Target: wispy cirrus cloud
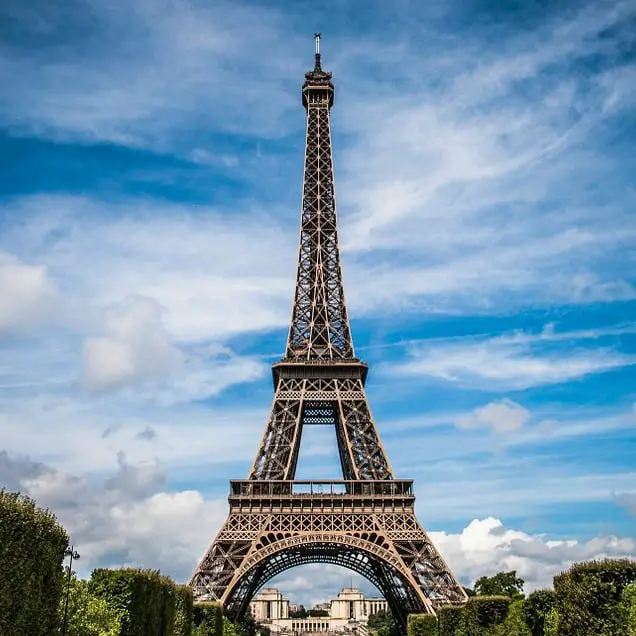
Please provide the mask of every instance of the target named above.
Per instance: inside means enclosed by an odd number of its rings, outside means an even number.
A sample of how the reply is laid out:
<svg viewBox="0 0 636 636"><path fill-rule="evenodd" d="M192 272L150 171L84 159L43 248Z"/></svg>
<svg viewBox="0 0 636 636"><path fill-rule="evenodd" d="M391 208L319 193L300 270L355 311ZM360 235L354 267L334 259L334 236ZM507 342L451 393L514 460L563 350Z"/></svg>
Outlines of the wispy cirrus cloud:
<svg viewBox="0 0 636 636"><path fill-rule="evenodd" d="M406 361L386 366L392 373L402 375L419 375L468 387L502 391L571 381L591 375L636 364L636 355L622 352L614 346L584 346L585 341L598 340L604 336L633 332L631 327L597 330L555 333L552 325L539 334L518 332L487 337L468 337L457 339L422 341L408 344L409 357Z"/></svg>

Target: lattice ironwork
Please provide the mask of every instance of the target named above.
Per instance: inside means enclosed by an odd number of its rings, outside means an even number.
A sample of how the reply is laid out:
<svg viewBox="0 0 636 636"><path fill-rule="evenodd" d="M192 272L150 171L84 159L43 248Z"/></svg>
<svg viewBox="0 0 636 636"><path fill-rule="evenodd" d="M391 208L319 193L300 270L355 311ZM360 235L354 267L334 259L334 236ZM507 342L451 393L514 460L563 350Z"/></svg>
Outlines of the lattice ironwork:
<svg viewBox="0 0 636 636"><path fill-rule="evenodd" d="M284 359L273 365L274 401L248 480L231 482L229 516L189 581L196 599L220 600L231 617L241 616L255 592L276 574L305 563L330 563L350 568L372 581L385 596L400 626L405 627L408 612L432 612L439 604L466 601L466 595L415 516L412 482L395 479L372 416L364 388L368 367L355 357L344 298L338 239L329 117L334 94L331 74L322 70L318 48L314 70L306 74L301 96L308 115L298 271L288 343ZM334 425L344 480L328 482L294 481L302 431L305 425Z"/></svg>

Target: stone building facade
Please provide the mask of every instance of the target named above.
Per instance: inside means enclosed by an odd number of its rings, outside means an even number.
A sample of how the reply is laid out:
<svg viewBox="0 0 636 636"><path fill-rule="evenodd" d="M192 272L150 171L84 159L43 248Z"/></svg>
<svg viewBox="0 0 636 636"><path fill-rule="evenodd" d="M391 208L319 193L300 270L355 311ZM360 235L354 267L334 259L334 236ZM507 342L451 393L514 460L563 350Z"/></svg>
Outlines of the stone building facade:
<svg viewBox="0 0 636 636"><path fill-rule="evenodd" d="M250 602L250 608L255 621L270 628L272 634L287 634L291 636L299 636L303 634L366 634L366 624L369 616L389 609L386 600L382 598L366 598L358 588L353 587L342 589L338 596L327 603L320 603L320 610L328 607L329 617L289 618L289 601L275 588L265 588Z"/></svg>

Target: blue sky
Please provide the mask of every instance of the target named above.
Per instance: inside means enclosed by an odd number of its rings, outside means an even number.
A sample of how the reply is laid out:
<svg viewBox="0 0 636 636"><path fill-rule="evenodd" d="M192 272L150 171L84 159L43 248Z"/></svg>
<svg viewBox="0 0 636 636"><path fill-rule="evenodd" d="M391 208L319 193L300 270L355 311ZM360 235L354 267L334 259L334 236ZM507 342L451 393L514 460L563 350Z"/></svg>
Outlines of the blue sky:
<svg viewBox="0 0 636 636"><path fill-rule="evenodd" d="M31 493L57 513L81 548L85 573L96 565L156 567L185 580L225 517L227 481L247 476L273 397L269 367L284 349L295 274L304 134L300 85L312 62L314 30L323 32L323 66L334 73L336 96L332 124L345 285L357 354L371 365L367 396L397 476L416 479L418 516L464 583L501 569L517 569L531 586L545 585L567 562L600 556L636 556L636 246L635 2L434 2L210 3L184 0L9 2L0 8L0 157L0 431L0 483ZM299 477L339 478L333 431L311 428L303 438ZM350 578L335 568L323 568L318 587L305 568L285 574L277 583L295 599L310 602L331 596Z"/></svg>

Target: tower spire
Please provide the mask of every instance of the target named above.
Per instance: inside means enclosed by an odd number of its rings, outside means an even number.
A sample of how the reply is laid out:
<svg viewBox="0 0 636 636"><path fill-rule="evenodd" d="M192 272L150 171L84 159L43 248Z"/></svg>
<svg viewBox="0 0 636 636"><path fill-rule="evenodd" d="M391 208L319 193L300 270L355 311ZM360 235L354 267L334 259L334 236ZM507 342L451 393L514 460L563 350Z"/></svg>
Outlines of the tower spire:
<svg viewBox="0 0 636 636"><path fill-rule="evenodd" d="M285 359L298 361L303 360L323 361L353 359L354 353L344 296L338 237L330 123L330 112L334 99L334 89L331 73L323 70L320 61L320 32L314 35L316 47L315 69L306 73L302 91L302 100L307 112L304 178L302 196L301 228L296 287Z"/></svg>
<svg viewBox="0 0 636 636"><path fill-rule="evenodd" d="M315 45L315 63L314 72L318 72L322 71L321 66L320 42L322 34L318 32L314 33Z"/></svg>

